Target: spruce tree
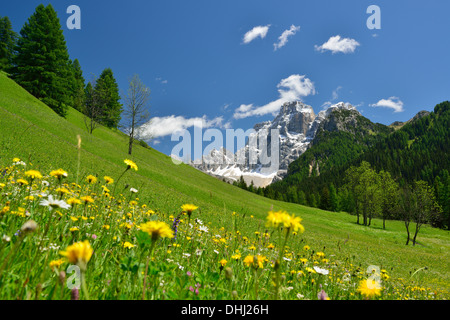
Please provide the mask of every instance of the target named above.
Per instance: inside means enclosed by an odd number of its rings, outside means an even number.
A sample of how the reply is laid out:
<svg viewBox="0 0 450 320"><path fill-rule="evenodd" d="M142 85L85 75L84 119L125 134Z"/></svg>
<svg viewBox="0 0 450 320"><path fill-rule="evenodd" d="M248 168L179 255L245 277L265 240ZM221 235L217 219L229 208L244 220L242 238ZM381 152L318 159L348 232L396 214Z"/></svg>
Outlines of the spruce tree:
<svg viewBox="0 0 450 320"><path fill-rule="evenodd" d="M85 80L83 76L81 67L77 58L71 64L72 77L71 78L72 103L72 107L81 112L83 112L83 108L85 99Z"/></svg>
<svg viewBox="0 0 450 320"><path fill-rule="evenodd" d="M68 104L71 102L70 77L70 67L69 56L59 19L56 12L50 4L46 8L41 4L36 9L34 13L24 25L20 32L20 36L17 43L17 54L14 59L14 67L12 70L12 78L33 95L45 103L61 116L65 116Z"/></svg>
<svg viewBox="0 0 450 320"><path fill-rule="evenodd" d="M96 93L100 98L101 103L102 107L102 118L101 123L105 126L111 128L118 128L121 117L122 108L122 104L120 102L121 99L119 93L118 85L110 68L106 68L101 74L97 81L95 88Z"/></svg>
<svg viewBox="0 0 450 320"><path fill-rule="evenodd" d="M0 70L8 72L11 69L15 52L15 46L17 39L17 34L12 30L12 26L9 18L5 16L4 18L0 17Z"/></svg>

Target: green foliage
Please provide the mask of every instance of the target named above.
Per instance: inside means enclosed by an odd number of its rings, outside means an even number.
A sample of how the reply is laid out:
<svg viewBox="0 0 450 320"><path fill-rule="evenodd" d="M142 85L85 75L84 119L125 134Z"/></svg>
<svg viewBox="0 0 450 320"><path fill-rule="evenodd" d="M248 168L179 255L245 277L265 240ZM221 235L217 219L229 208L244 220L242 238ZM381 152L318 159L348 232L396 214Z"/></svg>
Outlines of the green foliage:
<svg viewBox="0 0 450 320"><path fill-rule="evenodd" d="M68 52L59 20L55 11L50 4L45 8L42 4L37 7L35 12L24 25L20 32L20 36L18 40L16 49L17 53L13 60L14 66L11 72L12 78L29 92L49 106L57 113L62 116L65 116L67 112L67 106L71 104L71 95L66 93L71 92L70 87L71 72Z"/></svg>
<svg viewBox="0 0 450 320"><path fill-rule="evenodd" d="M97 80L94 89L98 96L99 96L99 100L101 112L101 116L100 123L109 128L118 128L119 123L121 118L122 106L120 102L120 98L118 85L110 68L105 68Z"/></svg>
<svg viewBox="0 0 450 320"><path fill-rule="evenodd" d="M15 47L17 39L17 34L13 31L11 23L8 17L0 17L0 70L8 72L12 68L13 58L15 54Z"/></svg>
<svg viewBox="0 0 450 320"><path fill-rule="evenodd" d="M320 130L312 143L311 147L289 166L288 175L282 180L267 187L274 190L271 194L278 192L284 193L291 186L303 191L309 200L308 205L317 206L317 194L324 194L324 190L332 184L339 190L341 204L341 210L356 213L358 205L354 194L355 190L346 191L340 190L345 182L345 172L352 166L358 167L364 161L370 164L376 172L383 171L391 177L384 176L387 190L414 183L414 181L422 180L433 186L437 202L443 209L439 217L435 217L431 222L435 226L443 228L450 228L450 207L449 176L448 169L450 165L449 153L450 147L450 102L444 102L437 105L429 115L409 122L397 131L379 124L374 124L364 117L359 117L357 126L343 128L347 131L332 131ZM381 212L386 218L393 215L392 208L393 198L383 202ZM342 120L346 117L346 113L338 113L334 116ZM327 200L323 198L321 208Z"/></svg>
<svg viewBox="0 0 450 320"><path fill-rule="evenodd" d="M72 94L72 107L81 112L83 111L86 96L85 95L85 80L83 76L82 70L78 59L76 59L70 64L71 68L71 81L70 85Z"/></svg>

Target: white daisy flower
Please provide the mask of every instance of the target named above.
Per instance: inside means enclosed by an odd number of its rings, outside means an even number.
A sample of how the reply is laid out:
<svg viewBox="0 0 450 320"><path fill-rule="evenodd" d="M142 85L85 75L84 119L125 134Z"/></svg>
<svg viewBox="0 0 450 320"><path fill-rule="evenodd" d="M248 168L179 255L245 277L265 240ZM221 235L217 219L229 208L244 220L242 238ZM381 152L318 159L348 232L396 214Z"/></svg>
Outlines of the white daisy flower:
<svg viewBox="0 0 450 320"><path fill-rule="evenodd" d="M59 200L55 199L54 200L52 195L49 195L47 199L42 199L40 203L41 206L45 206L49 207L49 210L60 208L63 209L70 209L68 208L72 207L63 200Z"/></svg>

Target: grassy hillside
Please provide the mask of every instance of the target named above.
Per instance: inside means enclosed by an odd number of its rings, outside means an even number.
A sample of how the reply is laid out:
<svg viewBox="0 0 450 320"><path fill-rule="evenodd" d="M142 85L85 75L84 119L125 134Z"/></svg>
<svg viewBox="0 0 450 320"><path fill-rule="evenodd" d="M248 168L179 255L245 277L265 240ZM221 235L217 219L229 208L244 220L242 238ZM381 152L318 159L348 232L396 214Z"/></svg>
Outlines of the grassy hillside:
<svg viewBox="0 0 450 320"><path fill-rule="evenodd" d="M222 227L226 230L233 231L234 211L240 216L238 228L243 234L252 235L256 231L264 232L267 213L270 209L287 211L301 217L306 231L294 239L298 246L309 245L314 251L322 251L335 261L346 261L364 270L370 265L377 265L387 270L392 278L402 278L408 283L441 290L443 297L450 298L450 236L448 231L434 229L427 226L423 227L418 238L419 246L404 246L405 232L401 222L387 222L387 230L381 230L381 221L375 220L370 228L355 224L355 218L345 213L333 213L289 203L278 202L243 190L211 177L187 165L174 165L169 157L156 151L135 145L131 159L139 166L139 171L124 175L117 188L126 195L130 187L138 189L139 200L157 212L176 216L180 211L180 206L185 203L195 203L200 209L195 215L208 224L212 232ZM68 172L70 181L82 181L89 174L97 175L100 180L105 175L117 178L124 170L123 160L129 158L127 154L127 138L123 133L103 128L97 128L91 136L84 127L83 115L71 108L66 119L59 117L48 107L33 97L3 74L0 74L0 166L9 166L15 156L22 159L28 166L45 173L61 167ZM77 135L81 136L80 164L78 169ZM428 269L414 273L424 267Z"/></svg>

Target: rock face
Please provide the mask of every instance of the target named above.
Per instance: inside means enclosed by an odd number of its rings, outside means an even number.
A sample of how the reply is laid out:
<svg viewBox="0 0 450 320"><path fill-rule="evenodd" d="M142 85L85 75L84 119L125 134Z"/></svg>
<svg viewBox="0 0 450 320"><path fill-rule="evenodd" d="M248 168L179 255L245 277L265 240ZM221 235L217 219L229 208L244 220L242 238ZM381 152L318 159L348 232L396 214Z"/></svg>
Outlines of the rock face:
<svg viewBox="0 0 450 320"><path fill-rule="evenodd" d="M330 131L337 130L345 130L345 127L354 125L351 114L360 113L352 106L341 102L315 114L312 107L296 101L284 103L281 107L279 113L274 120L259 123L254 126L254 133L249 136L249 141L252 137L258 139L258 144L247 143L244 148L238 150L235 154L223 148L219 150L213 149L208 155L203 157L201 164L190 164L198 169L217 177L223 178L228 181L237 181L242 176L247 184L253 183L255 187L263 187L273 182L281 179L286 175L289 164L298 158L309 146L319 128ZM260 160L265 152L271 157L270 147L273 138L271 133L274 129L278 132L279 152L278 162L276 166L268 164ZM344 119L336 119L333 110L348 110L350 115ZM257 161L251 161L251 154L257 155ZM260 143L260 139L267 140L267 147ZM245 159L243 163L239 159Z"/></svg>

